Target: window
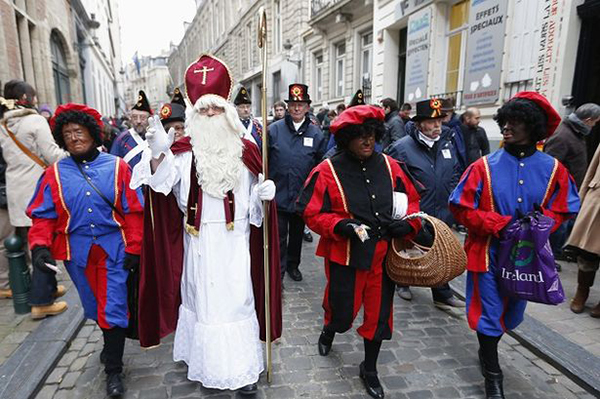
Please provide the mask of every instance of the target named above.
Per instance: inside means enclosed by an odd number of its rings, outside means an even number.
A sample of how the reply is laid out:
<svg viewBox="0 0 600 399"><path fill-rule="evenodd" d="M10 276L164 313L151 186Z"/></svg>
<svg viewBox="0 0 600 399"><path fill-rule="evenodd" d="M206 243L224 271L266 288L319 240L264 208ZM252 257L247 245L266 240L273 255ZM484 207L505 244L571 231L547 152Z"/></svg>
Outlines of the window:
<svg viewBox="0 0 600 399"><path fill-rule="evenodd" d="M274 73L273 74L273 102L278 101L280 100L281 92L281 73L282 72L278 71Z"/></svg>
<svg viewBox="0 0 600 399"><path fill-rule="evenodd" d="M335 93L336 97L340 97L344 96L344 76L346 47L345 42L341 42L335 46L335 69L334 67L335 75Z"/></svg>
<svg viewBox="0 0 600 399"><path fill-rule="evenodd" d="M254 36L252 33L252 26L250 22L249 22L246 27L246 35L245 39L246 45L245 44L246 50L246 69L249 70L252 66L252 53L253 53L252 49L254 48L253 44L252 39Z"/></svg>
<svg viewBox="0 0 600 399"><path fill-rule="evenodd" d="M51 48L52 66L55 89L56 103L61 104L66 103L70 101L70 85L66 58L63 46L57 33L56 32L52 32L50 40Z"/></svg>
<svg viewBox="0 0 600 399"><path fill-rule="evenodd" d="M274 53L280 53L282 49L282 25L281 4L281 0L274 0L274 30L273 37Z"/></svg>
<svg viewBox="0 0 600 399"><path fill-rule="evenodd" d="M314 63L313 79L315 87L315 101L321 101L323 97L323 52L318 52L313 55Z"/></svg>
<svg viewBox="0 0 600 399"><path fill-rule="evenodd" d="M373 57L372 54L373 40L373 36L372 32L368 32L361 36L360 73L360 84L363 88L370 85L372 73L372 61Z"/></svg>
<svg viewBox="0 0 600 399"><path fill-rule="evenodd" d="M470 3L469 0L464 0L450 7L449 23L448 44L446 75L446 93L454 93L458 91L461 68L462 57L464 59L464 42L466 39L466 33L468 28L469 10Z"/></svg>

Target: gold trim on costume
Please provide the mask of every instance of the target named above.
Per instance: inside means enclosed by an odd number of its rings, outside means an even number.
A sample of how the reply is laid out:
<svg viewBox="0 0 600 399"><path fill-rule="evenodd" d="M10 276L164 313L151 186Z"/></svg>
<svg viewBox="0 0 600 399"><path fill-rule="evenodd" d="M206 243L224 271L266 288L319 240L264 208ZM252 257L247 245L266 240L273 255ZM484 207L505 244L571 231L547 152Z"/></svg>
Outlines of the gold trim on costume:
<svg viewBox="0 0 600 399"><path fill-rule="evenodd" d="M490 205L491 211L495 212L494 198L492 188L491 173L489 168L488 159L487 157L483 157L483 162L488 183L488 189L490 200ZM490 249L492 236L490 235L487 240L485 248L485 255L486 271L489 271L490 261L489 251Z"/></svg>
<svg viewBox="0 0 600 399"><path fill-rule="evenodd" d="M543 198L543 200L540 206L545 206L548 199L548 196L553 185L554 180L558 167L558 162L555 158L554 161L554 165L551 176L549 180L548 186L547 186L545 194Z"/></svg>
<svg viewBox="0 0 600 399"><path fill-rule="evenodd" d="M63 209L67 215L67 221L64 232L66 240L66 248L67 252L66 256L66 260L71 260L70 244L69 237L69 228L71 217L71 215L66 205L64 198L62 186L60 179L59 169L59 165L60 164L56 163L54 173L55 171L55 178L57 182L59 198L61 202Z"/></svg>
<svg viewBox="0 0 600 399"><path fill-rule="evenodd" d="M119 198L118 182L119 170L119 166L121 159L117 157L116 160L114 185L115 197L113 205L115 209L117 206L117 202ZM115 210L113 209L111 213L113 218L115 222L118 226L121 232L121 233L125 247L127 247L127 242L125 232L122 226L117 219Z"/></svg>
<svg viewBox="0 0 600 399"><path fill-rule="evenodd" d="M344 192L338 177L330 159L327 159L326 161L331 171L339 191L343 203L344 211L350 215L350 218L353 218L352 214L349 212ZM349 266L350 258L350 240L346 240L347 243L346 248L346 260L345 264Z"/></svg>

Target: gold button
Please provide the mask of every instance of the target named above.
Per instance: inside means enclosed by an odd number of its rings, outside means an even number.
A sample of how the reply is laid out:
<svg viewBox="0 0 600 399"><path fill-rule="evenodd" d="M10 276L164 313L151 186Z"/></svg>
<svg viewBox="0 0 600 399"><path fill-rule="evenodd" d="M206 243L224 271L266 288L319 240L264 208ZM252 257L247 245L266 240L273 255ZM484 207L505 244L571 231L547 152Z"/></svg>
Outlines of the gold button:
<svg viewBox="0 0 600 399"><path fill-rule="evenodd" d="M522 198L518 198L517 200L520 204L521 203L523 202Z"/></svg>
<svg viewBox="0 0 600 399"><path fill-rule="evenodd" d="M523 153L522 151L519 155L520 157L524 157L525 155L524 151Z"/></svg>
<svg viewBox="0 0 600 399"><path fill-rule="evenodd" d="M365 171L366 171L366 168L363 167L362 170Z"/></svg>
<svg viewBox="0 0 600 399"><path fill-rule="evenodd" d="M377 197L374 195L372 195L372 199L375 199Z"/></svg>
<svg viewBox="0 0 600 399"><path fill-rule="evenodd" d="M525 165L525 164L521 162L519 165L522 167L526 166Z"/></svg>
<svg viewBox="0 0 600 399"><path fill-rule="evenodd" d="M519 184L522 185L524 184L524 181L523 180L519 180Z"/></svg>
<svg viewBox="0 0 600 399"><path fill-rule="evenodd" d="M88 208L88 212L91 213L92 213L92 208Z"/></svg>
<svg viewBox="0 0 600 399"><path fill-rule="evenodd" d="M379 212L375 212L375 215L378 216L379 216Z"/></svg>
<svg viewBox="0 0 600 399"><path fill-rule="evenodd" d="M366 183L370 183L370 180L368 179L366 179Z"/></svg>
<svg viewBox="0 0 600 399"><path fill-rule="evenodd" d="M90 196L91 194L90 190L89 192L88 190L86 193L87 196Z"/></svg>

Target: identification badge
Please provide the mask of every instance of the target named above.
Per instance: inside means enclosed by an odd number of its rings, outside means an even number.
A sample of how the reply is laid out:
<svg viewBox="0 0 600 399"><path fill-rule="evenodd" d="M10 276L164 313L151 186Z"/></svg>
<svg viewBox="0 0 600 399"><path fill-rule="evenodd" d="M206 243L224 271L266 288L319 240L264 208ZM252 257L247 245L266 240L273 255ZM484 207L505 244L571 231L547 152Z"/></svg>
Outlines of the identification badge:
<svg viewBox="0 0 600 399"><path fill-rule="evenodd" d="M451 153L449 149L442 149L442 154L445 159L450 159L452 158Z"/></svg>
<svg viewBox="0 0 600 399"><path fill-rule="evenodd" d="M303 142L304 146L308 147L312 147L313 145L313 138L309 137L305 137L303 140Z"/></svg>

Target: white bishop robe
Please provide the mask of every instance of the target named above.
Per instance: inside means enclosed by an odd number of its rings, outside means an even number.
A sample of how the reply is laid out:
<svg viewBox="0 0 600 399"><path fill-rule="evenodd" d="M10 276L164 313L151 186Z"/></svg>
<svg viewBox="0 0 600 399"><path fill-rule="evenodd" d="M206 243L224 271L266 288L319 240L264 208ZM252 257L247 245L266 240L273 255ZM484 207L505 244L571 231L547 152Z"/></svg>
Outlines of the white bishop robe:
<svg viewBox="0 0 600 399"><path fill-rule="evenodd" d="M175 337L173 355L174 361L184 361L188 366L188 379L198 381L205 387L210 388L234 390L258 381L259 375L264 370L262 348L259 338L259 324L255 310L250 268L250 251L249 247L250 223L259 227L262 222L262 209L260 200L253 189L258 180L243 166L239 186L234 189L235 205L234 229L230 231L226 229L223 199L203 193L201 224L198 237L184 231L184 261L181 288L182 303L180 307ZM150 163L151 155L149 150L145 150L141 160L133 170L131 186L148 185L155 191L166 195L173 191L180 208L185 215L190 186L191 151L176 155L169 151L155 172L151 174Z"/></svg>

